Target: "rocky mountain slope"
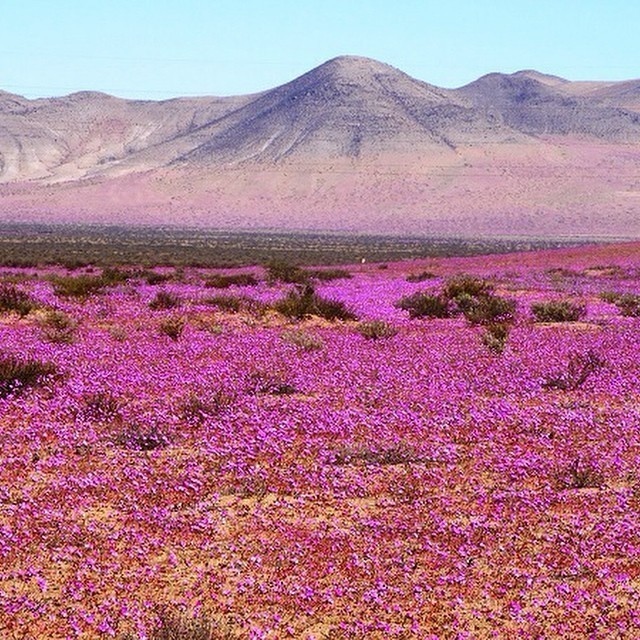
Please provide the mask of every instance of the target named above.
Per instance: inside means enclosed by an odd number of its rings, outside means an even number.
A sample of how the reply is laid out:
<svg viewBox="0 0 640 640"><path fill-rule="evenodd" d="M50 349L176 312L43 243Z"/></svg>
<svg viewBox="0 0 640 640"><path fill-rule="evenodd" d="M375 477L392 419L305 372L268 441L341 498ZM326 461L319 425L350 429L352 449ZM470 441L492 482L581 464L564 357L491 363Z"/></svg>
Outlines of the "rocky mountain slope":
<svg viewBox="0 0 640 640"><path fill-rule="evenodd" d="M120 99L100 93L82 92L59 98L31 100L0 91L0 218L47 220L192 224L235 227L342 228L358 231L396 231L422 233L577 233L612 235L640 235L637 212L640 165L640 82L575 82L529 70L510 74L491 73L459 89L444 89L417 80L388 65L370 59L349 56L335 58L284 85L258 94L233 97L180 98L158 102Z"/></svg>

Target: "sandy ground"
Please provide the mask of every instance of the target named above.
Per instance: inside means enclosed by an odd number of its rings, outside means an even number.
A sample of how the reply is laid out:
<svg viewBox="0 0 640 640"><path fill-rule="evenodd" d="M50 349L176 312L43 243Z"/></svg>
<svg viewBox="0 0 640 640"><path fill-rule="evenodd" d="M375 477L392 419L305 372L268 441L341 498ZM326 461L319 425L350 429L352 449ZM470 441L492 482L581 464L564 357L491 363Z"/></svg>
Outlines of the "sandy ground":
<svg viewBox="0 0 640 640"><path fill-rule="evenodd" d="M405 155L386 155L367 161L320 162L312 158L292 164L242 166L217 168L161 169L122 176L52 184L35 181L0 185L0 221L11 221L173 224L220 228L271 228L426 234L502 235L640 237L640 148L634 145L613 145L566 139L547 140L542 144L482 145L420 157Z"/></svg>

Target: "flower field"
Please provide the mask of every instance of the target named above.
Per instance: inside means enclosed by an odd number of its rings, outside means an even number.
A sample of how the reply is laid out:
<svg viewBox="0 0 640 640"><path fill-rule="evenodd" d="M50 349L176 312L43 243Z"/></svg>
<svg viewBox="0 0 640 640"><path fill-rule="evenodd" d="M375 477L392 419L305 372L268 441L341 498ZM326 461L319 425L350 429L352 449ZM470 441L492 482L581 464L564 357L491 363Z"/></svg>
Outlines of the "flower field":
<svg viewBox="0 0 640 640"><path fill-rule="evenodd" d="M357 265L325 278L315 271L288 283L258 267L223 272L203 269L109 270L7 269L0 271L0 639L103 638L165 640L176 638L327 638L640 638L640 297L640 245L630 244L490 256ZM428 312L415 311L416 294L424 294Z"/></svg>

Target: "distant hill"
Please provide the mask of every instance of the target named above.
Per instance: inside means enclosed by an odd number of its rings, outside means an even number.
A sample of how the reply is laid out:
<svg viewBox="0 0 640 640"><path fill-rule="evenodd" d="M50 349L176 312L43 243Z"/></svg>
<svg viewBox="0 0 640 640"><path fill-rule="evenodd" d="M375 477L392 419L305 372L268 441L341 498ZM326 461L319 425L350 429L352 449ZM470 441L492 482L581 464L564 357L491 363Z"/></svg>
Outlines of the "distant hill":
<svg viewBox="0 0 640 640"><path fill-rule="evenodd" d="M210 227L330 229L411 233L640 236L640 79L623 82L574 82L528 69L511 74L491 73L459 89L443 89L413 78L395 68L367 58L343 56L327 62L288 83L258 94L232 97L179 98L162 101L125 100L92 91L34 101L0 90L0 219L18 220L192 224Z"/></svg>

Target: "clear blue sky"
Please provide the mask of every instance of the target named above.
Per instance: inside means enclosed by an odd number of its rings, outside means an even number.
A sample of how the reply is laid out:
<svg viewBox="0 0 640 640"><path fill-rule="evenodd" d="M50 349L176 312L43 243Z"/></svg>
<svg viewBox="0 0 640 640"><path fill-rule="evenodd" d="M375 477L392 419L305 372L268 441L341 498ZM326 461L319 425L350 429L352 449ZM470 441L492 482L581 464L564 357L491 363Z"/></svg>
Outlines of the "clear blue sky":
<svg viewBox="0 0 640 640"><path fill-rule="evenodd" d="M59 95L89 88L125 97L158 99L180 95L225 95L255 92L281 84L337 55L350 54L372 57L395 66L420 79L445 87L459 86L491 71L510 72L527 67L573 79L626 79L640 77L640 0L629 0L347 0L0 0L0 88L31 97Z"/></svg>

